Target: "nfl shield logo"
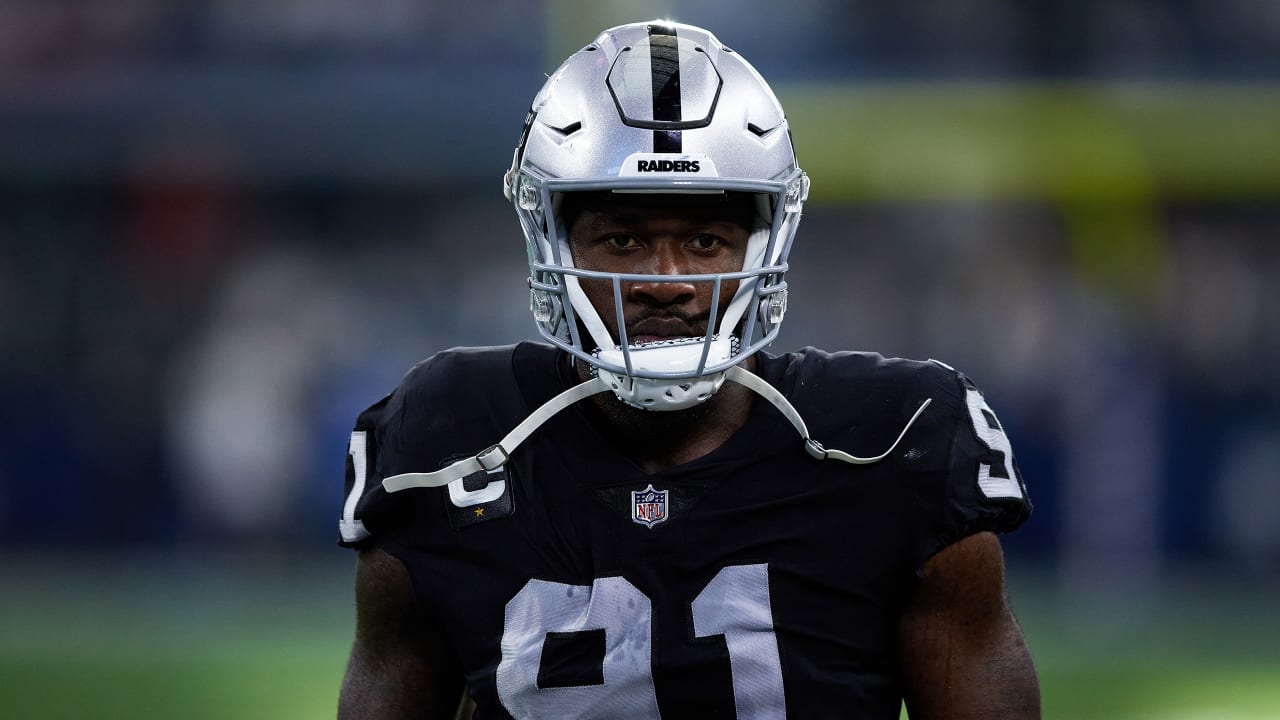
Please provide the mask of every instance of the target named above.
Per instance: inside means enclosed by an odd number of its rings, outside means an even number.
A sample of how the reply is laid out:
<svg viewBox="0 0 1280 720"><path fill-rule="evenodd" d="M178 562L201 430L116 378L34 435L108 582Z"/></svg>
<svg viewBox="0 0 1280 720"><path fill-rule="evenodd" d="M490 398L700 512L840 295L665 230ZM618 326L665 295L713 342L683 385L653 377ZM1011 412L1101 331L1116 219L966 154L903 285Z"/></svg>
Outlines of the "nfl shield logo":
<svg viewBox="0 0 1280 720"><path fill-rule="evenodd" d="M668 495L668 490L656 490L650 483L644 491L631 491L632 503L632 517L633 521L651 528L658 523L667 519Z"/></svg>

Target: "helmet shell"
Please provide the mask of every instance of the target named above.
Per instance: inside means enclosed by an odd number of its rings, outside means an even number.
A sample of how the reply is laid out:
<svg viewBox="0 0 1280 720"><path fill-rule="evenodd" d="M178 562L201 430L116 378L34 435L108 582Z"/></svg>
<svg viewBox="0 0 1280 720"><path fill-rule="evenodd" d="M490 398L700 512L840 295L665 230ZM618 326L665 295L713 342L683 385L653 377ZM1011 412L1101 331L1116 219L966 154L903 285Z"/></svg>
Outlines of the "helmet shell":
<svg viewBox="0 0 1280 720"><path fill-rule="evenodd" d="M606 179L625 174L624 161L636 154L661 152L711 157L718 177L777 181L793 174L798 167L782 108L766 82L748 62L706 30L683 24L654 22L625 25L604 31L590 44L567 59L537 93L519 161L522 169L541 178ZM679 65L673 71L669 63L655 72L656 59L674 55Z"/></svg>
<svg viewBox="0 0 1280 720"><path fill-rule="evenodd" d="M504 181L504 191L516 208L526 239L530 265L531 307L542 337L617 380L617 387L643 389L644 396L614 390L625 402L655 410L679 409L707 399L720 385L725 371L776 338L786 304L786 259L808 191L808 179L798 167L783 110L769 86L748 62L704 29L663 20L612 27L565 61L537 92ZM739 191L757 195L757 215L741 271L721 274L718 281L738 281L738 291L725 306L718 325L696 340L702 351L679 353L690 361L672 363L672 350L625 345L612 336L579 285L580 277L622 282L674 282L681 277L606 273L574 268L562 218L558 214L562 193L588 190L673 193ZM710 392L688 393L691 378Z"/></svg>

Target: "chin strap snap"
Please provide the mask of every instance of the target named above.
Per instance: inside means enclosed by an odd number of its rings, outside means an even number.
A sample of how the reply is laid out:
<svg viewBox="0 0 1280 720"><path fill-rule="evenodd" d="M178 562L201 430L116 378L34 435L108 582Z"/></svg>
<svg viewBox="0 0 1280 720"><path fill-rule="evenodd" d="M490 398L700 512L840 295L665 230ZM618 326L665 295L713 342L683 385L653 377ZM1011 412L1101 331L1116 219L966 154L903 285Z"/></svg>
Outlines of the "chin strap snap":
<svg viewBox="0 0 1280 720"><path fill-rule="evenodd" d="M758 376L739 366L734 366L727 371L725 378L744 386L760 395L767 400L782 413L804 439L805 450L812 457L819 460L831 459L858 465L871 464L885 459L896 448L912 425L931 403L931 398L925 400L907 422L893 444L881 454L873 457L858 457L837 449L826 449L817 441L811 438L806 425L798 412L782 393Z"/></svg>
<svg viewBox="0 0 1280 720"><path fill-rule="evenodd" d="M535 410L500 441L475 456L459 460L439 470L428 473L408 473L391 476L384 479L382 485L388 493L416 487L440 487L478 472L496 470L506 463L511 453L541 425L564 409L580 400L611 389L606 382L596 377L563 391Z"/></svg>
<svg viewBox="0 0 1280 720"><path fill-rule="evenodd" d="M500 441L474 456L459 460L437 471L426 473L404 473L385 478L381 484L387 492L397 492L405 489L439 487L444 486L478 472L496 470L506 463L511 453L544 423L571 405L590 396L611 390L610 385L600 377L595 377L560 393L535 410ZM893 444L883 453L874 457L858 457L837 449L828 450L810 436L803 419L782 393L758 376L738 366L734 366L726 372L726 379L744 386L765 398L786 417L804 439L804 448L811 457L820 460L834 460L859 465L875 463L884 459L896 448L912 425L932 402L927 398L908 421Z"/></svg>

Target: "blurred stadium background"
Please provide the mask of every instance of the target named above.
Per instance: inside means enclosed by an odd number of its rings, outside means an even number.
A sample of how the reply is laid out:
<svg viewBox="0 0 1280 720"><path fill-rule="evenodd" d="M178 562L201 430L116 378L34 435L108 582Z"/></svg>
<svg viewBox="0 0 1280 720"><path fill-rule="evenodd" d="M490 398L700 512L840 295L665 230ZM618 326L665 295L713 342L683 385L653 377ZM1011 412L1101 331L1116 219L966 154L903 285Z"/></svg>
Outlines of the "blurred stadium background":
<svg viewBox="0 0 1280 720"><path fill-rule="evenodd" d="M1039 0L1035 2L793 0L789 2L493 1L481 7L410 0L0 1L0 685L7 718L331 717L351 632L351 555L334 546L345 440L355 413L389 389L414 360L449 346L531 338L520 233L498 187L526 109L547 71L609 24L661 16L709 26L772 81L788 112L814 194L793 257L791 313L779 351L806 344L944 359L976 378L1008 427L1038 509L1025 529L1006 539L1013 598L1040 667L1047 718L1250 720L1280 717L1280 382L1280 4L1269 0Z"/></svg>

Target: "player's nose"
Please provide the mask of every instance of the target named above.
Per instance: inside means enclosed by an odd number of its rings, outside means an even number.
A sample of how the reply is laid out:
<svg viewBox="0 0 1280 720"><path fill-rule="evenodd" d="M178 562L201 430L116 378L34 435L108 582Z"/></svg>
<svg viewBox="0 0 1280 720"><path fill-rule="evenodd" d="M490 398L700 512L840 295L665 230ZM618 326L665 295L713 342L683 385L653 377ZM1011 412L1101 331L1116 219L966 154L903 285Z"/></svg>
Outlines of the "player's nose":
<svg viewBox="0 0 1280 720"><path fill-rule="evenodd" d="M647 253L640 273L655 276L668 276L672 279L635 282L630 285L629 294L632 298L651 304L669 305L689 302L697 295L697 288L695 284L680 277L690 273L689 263L680 244L673 241L655 242L651 247L651 251Z"/></svg>

